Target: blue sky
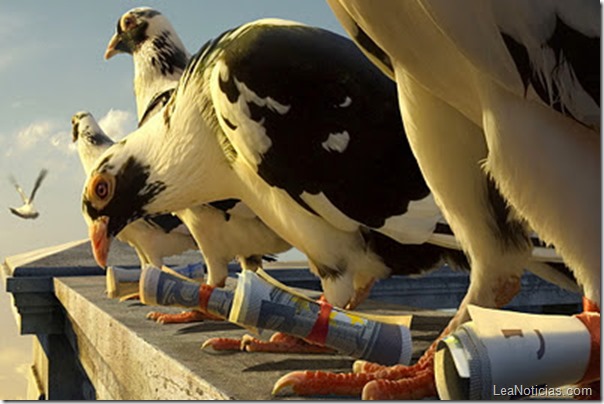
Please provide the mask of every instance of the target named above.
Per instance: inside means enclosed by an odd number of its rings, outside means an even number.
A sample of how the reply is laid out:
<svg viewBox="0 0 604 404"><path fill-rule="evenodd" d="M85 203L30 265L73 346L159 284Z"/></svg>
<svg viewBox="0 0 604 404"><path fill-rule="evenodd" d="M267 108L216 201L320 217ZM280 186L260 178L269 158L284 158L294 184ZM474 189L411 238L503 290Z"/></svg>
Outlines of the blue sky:
<svg viewBox="0 0 604 404"><path fill-rule="evenodd" d="M192 54L207 40L232 27L260 18L275 17L295 20L345 34L324 0L246 0L94 1L56 0L48 1L20 0L16 1L0 0L0 259L14 254L86 237L86 229L79 210L84 174L71 142L70 118L75 112L86 110L91 111L111 137L120 138L135 128L135 108L132 87L132 59L123 54L108 61L103 60L104 50L115 29L117 19L126 11L137 6L149 6L159 10L168 17ZM31 360L30 339L18 336L14 319L9 315L7 295L3 290L0 294L0 321L8 326L2 331L7 340L0 348L0 399L16 399L25 397L25 381L23 374ZM36 204L41 216L34 221L26 221L10 214L7 207L20 205L20 198L7 179L12 173L28 195L40 168L47 168L50 172L36 196Z"/></svg>
<svg viewBox="0 0 604 404"><path fill-rule="evenodd" d="M118 1L80 2L69 0L40 2L28 0L12 1L0 0L0 154L0 220L0 256L5 257L28 249L85 237L84 223L79 213L79 197L84 177L75 150L70 145L70 118L76 111L89 110L102 124L110 136L120 137L135 128L135 110L132 89L132 60L126 55L119 55L108 61L103 60L104 49L115 29L117 18L134 6L148 5L162 11L172 22L192 54L206 41L227 29L258 18L275 17L292 19L344 33L324 0L257 0L253 1L237 0ZM6 178L12 172L25 191L29 192L41 167L48 168L49 174L35 199L41 215L37 220L27 222L10 214L7 207L19 205L20 199Z"/></svg>

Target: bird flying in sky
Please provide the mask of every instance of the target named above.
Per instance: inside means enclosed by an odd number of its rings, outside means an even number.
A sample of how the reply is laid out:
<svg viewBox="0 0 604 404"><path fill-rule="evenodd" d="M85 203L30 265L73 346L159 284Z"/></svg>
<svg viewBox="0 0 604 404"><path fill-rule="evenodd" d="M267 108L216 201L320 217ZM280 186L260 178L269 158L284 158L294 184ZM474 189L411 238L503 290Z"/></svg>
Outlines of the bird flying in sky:
<svg viewBox="0 0 604 404"><path fill-rule="evenodd" d="M9 207L9 210L15 215L24 219L34 219L38 217L39 213L36 209L33 204L35 196L42 182L46 176L48 172L46 169L42 169L39 174L36 180L30 196L28 197L12 175L9 178L10 181L16 189L20 196L23 203L23 205L17 208Z"/></svg>

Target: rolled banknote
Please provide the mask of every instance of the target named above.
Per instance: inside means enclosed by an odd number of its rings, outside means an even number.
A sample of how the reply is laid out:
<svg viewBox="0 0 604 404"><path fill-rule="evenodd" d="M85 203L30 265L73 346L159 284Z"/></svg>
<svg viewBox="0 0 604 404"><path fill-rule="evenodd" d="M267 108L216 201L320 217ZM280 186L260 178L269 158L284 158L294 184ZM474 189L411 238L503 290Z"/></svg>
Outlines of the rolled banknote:
<svg viewBox="0 0 604 404"><path fill-rule="evenodd" d="M578 382L585 374L590 357L591 341L589 332L580 320L575 317L556 315L539 315L489 309L469 305L471 321L462 325L454 332L439 342L435 356L435 376L438 394L441 399L463 400L506 399L519 395L528 395L545 398L549 395L556 396L560 391L556 387Z"/></svg>
<svg viewBox="0 0 604 404"><path fill-rule="evenodd" d="M357 358L388 365L397 364L408 364L412 353L411 336L408 326L378 321L365 317L360 313L335 308L326 303L319 303L293 293L288 289L283 289L262 279L259 275L250 271L243 271L239 276L229 320L247 328L254 327L260 333L265 329L279 331L305 339L334 349L341 353Z"/></svg>
<svg viewBox="0 0 604 404"><path fill-rule="evenodd" d="M141 276L141 269L130 269L113 266L109 266L106 272L106 286L108 297L113 298L118 298L135 293L139 293L139 280ZM202 262L198 262L170 269L163 267L168 270L190 279L203 280L205 273L205 268Z"/></svg>
<svg viewBox="0 0 604 404"><path fill-rule="evenodd" d="M260 333L264 329L282 332L321 344L353 357L385 364L409 363L412 354L411 335L408 327L410 316L392 316L390 320L383 316L369 317L357 312L341 310L324 303L318 303L294 292L290 289L277 287L278 282L268 282L252 271L241 271L235 291L211 287L188 281L152 267L146 267L141 277L141 301L146 304L155 305L166 305L206 310L212 314L224 317L230 321Z"/></svg>
<svg viewBox="0 0 604 404"><path fill-rule="evenodd" d="M138 292L141 269L127 269L114 266L109 266L106 271L106 290L109 298L118 298Z"/></svg>
<svg viewBox="0 0 604 404"><path fill-rule="evenodd" d="M231 309L233 298L233 292L229 290L219 288L215 288L195 282L177 274L172 274L151 266L145 266L142 271L139 290L141 302L148 305L174 306L192 309L200 309L223 318L227 318Z"/></svg>

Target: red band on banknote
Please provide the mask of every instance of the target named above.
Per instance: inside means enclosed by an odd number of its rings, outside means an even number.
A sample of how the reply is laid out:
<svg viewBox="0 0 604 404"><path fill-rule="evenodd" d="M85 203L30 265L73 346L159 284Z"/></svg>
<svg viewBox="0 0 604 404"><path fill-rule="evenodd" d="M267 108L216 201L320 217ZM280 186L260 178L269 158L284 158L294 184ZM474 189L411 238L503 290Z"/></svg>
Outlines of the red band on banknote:
<svg viewBox="0 0 604 404"><path fill-rule="evenodd" d="M199 306L200 310L206 313L208 312L207 308L210 297L214 289L214 287L206 284L204 284L200 286L199 293Z"/></svg>
<svg viewBox="0 0 604 404"><path fill-rule="evenodd" d="M329 326L330 313L334 307L325 301L319 302L320 306L320 310L319 315L314 325L310 332L305 339L309 341L317 344L324 345L326 340Z"/></svg>

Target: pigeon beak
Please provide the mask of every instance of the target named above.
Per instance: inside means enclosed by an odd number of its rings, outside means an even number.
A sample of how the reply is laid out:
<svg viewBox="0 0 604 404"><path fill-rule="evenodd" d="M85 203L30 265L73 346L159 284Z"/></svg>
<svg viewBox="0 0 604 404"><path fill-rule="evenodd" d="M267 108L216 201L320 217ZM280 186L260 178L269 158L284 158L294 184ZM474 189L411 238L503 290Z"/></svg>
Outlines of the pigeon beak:
<svg viewBox="0 0 604 404"><path fill-rule="evenodd" d="M110 40L108 44L104 55L104 59L107 60L119 53L127 51L120 35L116 32Z"/></svg>
<svg viewBox="0 0 604 404"><path fill-rule="evenodd" d="M106 216L101 216L92 223L89 227L89 237L92 243L93 253L96 261L102 268L106 268L108 254L111 241L107 234L109 218Z"/></svg>
<svg viewBox="0 0 604 404"><path fill-rule="evenodd" d="M76 142L78 139L78 133L79 129L78 128L79 124L77 124L72 126L72 142Z"/></svg>

